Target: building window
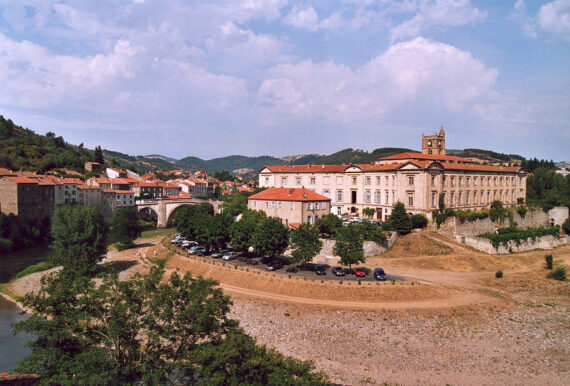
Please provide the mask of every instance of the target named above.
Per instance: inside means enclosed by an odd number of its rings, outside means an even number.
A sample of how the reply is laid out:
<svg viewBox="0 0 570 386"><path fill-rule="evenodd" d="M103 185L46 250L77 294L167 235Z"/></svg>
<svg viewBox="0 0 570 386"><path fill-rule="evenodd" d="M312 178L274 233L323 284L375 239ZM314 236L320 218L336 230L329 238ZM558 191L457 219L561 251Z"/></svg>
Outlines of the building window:
<svg viewBox="0 0 570 386"><path fill-rule="evenodd" d="M287 185L287 177L282 177L281 182L282 185Z"/></svg>
<svg viewBox="0 0 570 386"><path fill-rule="evenodd" d="M462 186L463 181L463 177L459 177L459 186Z"/></svg>
<svg viewBox="0 0 570 386"><path fill-rule="evenodd" d="M375 203L380 204L381 202L381 192L382 191L378 190L376 191L375 192L375 200L374 198Z"/></svg>
<svg viewBox="0 0 570 386"><path fill-rule="evenodd" d="M462 204L462 193L461 190L458 194L458 206Z"/></svg>
<svg viewBox="0 0 570 386"><path fill-rule="evenodd" d="M326 202L322 202L321 205L321 209L326 210L327 208L327 204Z"/></svg>
<svg viewBox="0 0 570 386"><path fill-rule="evenodd" d="M312 203L307 203L307 208L308 210L312 210Z"/></svg>
<svg viewBox="0 0 570 386"><path fill-rule="evenodd" d="M371 201L371 193L368 189L366 192L365 190L365 196L364 194L365 201L366 203L370 203Z"/></svg>
<svg viewBox="0 0 570 386"><path fill-rule="evenodd" d="M470 204L470 192L468 191L467 190L465 200L465 204L468 205Z"/></svg>
<svg viewBox="0 0 570 386"><path fill-rule="evenodd" d="M386 176L385 178L386 186L390 185L389 184L389 176Z"/></svg>
<svg viewBox="0 0 570 386"><path fill-rule="evenodd" d="M327 190L323 190L323 195L327 197L330 197L330 192L327 188Z"/></svg>
<svg viewBox="0 0 570 386"><path fill-rule="evenodd" d="M338 185L342 185L343 183L343 177L337 177L336 180L336 184Z"/></svg>
<svg viewBox="0 0 570 386"><path fill-rule="evenodd" d="M290 209L293 210L294 210L294 203L291 203L290 205Z"/></svg>
<svg viewBox="0 0 570 386"><path fill-rule="evenodd" d="M343 191L341 190L337 190L336 193L336 200L340 202L344 201L343 200Z"/></svg>
<svg viewBox="0 0 570 386"><path fill-rule="evenodd" d="M330 178L328 176L324 176L326 177L323 177L323 184L325 185L329 185Z"/></svg>
<svg viewBox="0 0 570 386"><path fill-rule="evenodd" d="M337 207L337 215L339 215L339 217L342 213L342 211L341 207Z"/></svg>
<svg viewBox="0 0 570 386"><path fill-rule="evenodd" d="M414 185L414 177L412 176L408 176L408 185Z"/></svg>
<svg viewBox="0 0 570 386"><path fill-rule="evenodd" d="M365 185L371 185L371 178L369 177L365 177Z"/></svg>
<svg viewBox="0 0 570 386"><path fill-rule="evenodd" d="M435 185L436 181L435 183L436 179L436 176L431 176L431 184L434 185Z"/></svg>
<svg viewBox="0 0 570 386"><path fill-rule="evenodd" d="M413 194L408 194L408 206L413 206L414 204Z"/></svg>
<svg viewBox="0 0 570 386"><path fill-rule="evenodd" d="M269 185L269 177L265 177L265 185Z"/></svg>
<svg viewBox="0 0 570 386"><path fill-rule="evenodd" d="M301 177L296 177L296 185L301 185Z"/></svg>
<svg viewBox="0 0 570 386"><path fill-rule="evenodd" d="M352 184L355 185L357 184L357 177L352 177Z"/></svg>
<svg viewBox="0 0 570 386"><path fill-rule="evenodd" d="M437 202L437 192L433 191L435 192L432 192L431 199L431 204L432 208L436 208Z"/></svg>
<svg viewBox="0 0 570 386"><path fill-rule="evenodd" d="M311 177L310 180L310 185L315 185L315 177Z"/></svg>
<svg viewBox="0 0 570 386"><path fill-rule="evenodd" d="M389 193L387 189L385 192L385 205L388 205L389 203Z"/></svg>
<svg viewBox="0 0 570 386"><path fill-rule="evenodd" d="M455 205L454 198L455 198L454 195L455 197L455 192L451 192L450 197L450 205L453 206Z"/></svg>
<svg viewBox="0 0 570 386"><path fill-rule="evenodd" d="M308 216L307 218L307 222L310 224L314 223L312 221L312 216Z"/></svg>
<svg viewBox="0 0 570 386"><path fill-rule="evenodd" d="M376 185L380 185L381 183L381 177L377 176L376 179Z"/></svg>

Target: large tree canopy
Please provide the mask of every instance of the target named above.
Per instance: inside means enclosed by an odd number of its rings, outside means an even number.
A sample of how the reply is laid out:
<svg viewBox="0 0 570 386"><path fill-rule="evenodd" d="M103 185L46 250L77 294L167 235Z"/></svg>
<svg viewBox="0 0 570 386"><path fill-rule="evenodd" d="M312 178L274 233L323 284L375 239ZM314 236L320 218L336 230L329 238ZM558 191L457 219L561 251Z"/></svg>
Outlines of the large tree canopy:
<svg viewBox="0 0 570 386"><path fill-rule="evenodd" d="M317 228L313 227L309 224L303 224L291 233L291 247L293 248L292 255L294 262L307 262L313 259L320 251L323 244L319 237L319 232Z"/></svg>
<svg viewBox="0 0 570 386"><path fill-rule="evenodd" d="M119 385L150 384L323 384L327 381L321 373L312 373L312 364L285 357L275 351L259 346L239 329L237 321L227 318L231 302L214 281L173 272L168 280L163 280L164 270L162 266L153 266L149 274L144 276L137 275L128 281L120 281L116 273L105 273L99 286L91 279L73 270L65 269L59 273L53 273L43 281L43 286L37 295L27 295L23 303L34 312L30 318L16 325L15 330L32 333L38 338L30 344L32 351L31 355L19 364L18 372L40 374L42 384L115 384Z"/></svg>
<svg viewBox="0 0 570 386"><path fill-rule="evenodd" d="M52 221L51 230L51 234L53 241L50 246L51 252L48 258L58 265L81 271L87 271L94 270L97 263L105 257L106 253L106 237L108 229L103 220L103 218L97 207L93 206L73 205L61 205L56 208Z"/></svg>

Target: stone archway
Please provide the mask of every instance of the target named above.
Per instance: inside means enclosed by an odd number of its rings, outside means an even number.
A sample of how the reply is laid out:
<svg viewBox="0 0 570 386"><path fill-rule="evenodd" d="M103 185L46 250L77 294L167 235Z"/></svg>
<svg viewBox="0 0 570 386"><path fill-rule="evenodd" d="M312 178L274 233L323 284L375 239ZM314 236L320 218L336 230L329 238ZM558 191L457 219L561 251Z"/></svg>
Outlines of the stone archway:
<svg viewBox="0 0 570 386"><path fill-rule="evenodd" d="M139 218L145 221L150 221L156 223L157 223L158 219L158 213L152 208L148 207L144 207L139 209L138 214Z"/></svg>
<svg viewBox="0 0 570 386"><path fill-rule="evenodd" d="M167 221L166 222L166 226L170 226L172 225L172 221L179 210L184 207L196 205L197 204L193 204L187 203L189 204L182 204L175 207L168 213Z"/></svg>

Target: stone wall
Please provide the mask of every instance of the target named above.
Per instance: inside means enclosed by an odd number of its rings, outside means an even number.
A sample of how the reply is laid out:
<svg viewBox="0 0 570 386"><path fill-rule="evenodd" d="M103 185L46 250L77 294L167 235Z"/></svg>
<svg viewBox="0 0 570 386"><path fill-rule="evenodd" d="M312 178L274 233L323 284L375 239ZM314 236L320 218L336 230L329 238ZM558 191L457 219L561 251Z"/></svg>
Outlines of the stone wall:
<svg viewBox="0 0 570 386"><path fill-rule="evenodd" d="M365 241L363 247L365 257L375 256L384 253L393 246L397 238L397 232L386 232L387 236L387 239L379 245L377 243L370 241ZM316 263L323 263L332 265L337 264L339 257L334 255L333 250L337 240L321 239L323 242L323 246L317 256L312 261ZM289 248L284 254L287 256L291 256L291 251Z"/></svg>
<svg viewBox="0 0 570 386"><path fill-rule="evenodd" d="M550 250L561 245L566 245L568 242L568 237L566 236L559 238L549 235L537 238L536 241L529 237L526 241L522 241L517 245L514 241L510 241L505 245L501 243L496 249L488 239L458 235L456 238L456 242L469 246L486 253L493 254L506 254L510 253L521 252L538 249Z"/></svg>
<svg viewBox="0 0 570 386"><path fill-rule="evenodd" d="M431 223L432 230L450 239L454 240L459 236L469 236L473 237L485 233L491 233L496 231L497 227L504 227L511 226L508 217L502 221L493 222L490 218L480 219L473 221L465 220L463 223L455 217L450 217L438 228L435 222ZM568 208L564 207L557 207L546 213L541 209L528 210L524 217L520 216L515 210L513 220L519 228L525 228L543 226L550 226L551 223L558 224L563 223L568 216Z"/></svg>

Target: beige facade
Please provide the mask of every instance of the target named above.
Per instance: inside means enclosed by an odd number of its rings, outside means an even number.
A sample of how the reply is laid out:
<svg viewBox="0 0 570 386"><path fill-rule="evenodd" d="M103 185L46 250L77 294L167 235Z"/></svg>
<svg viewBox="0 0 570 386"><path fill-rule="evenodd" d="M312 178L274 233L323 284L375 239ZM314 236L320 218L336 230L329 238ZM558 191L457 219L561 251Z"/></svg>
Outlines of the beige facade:
<svg viewBox="0 0 570 386"><path fill-rule="evenodd" d="M248 198L248 208L254 210L260 210L265 212L267 216L281 219L284 225L289 226L293 226L305 223L314 224L317 219L325 216L330 213L330 199L307 189L303 188L290 188L288 189L278 188L268 189Z"/></svg>
<svg viewBox="0 0 570 386"><path fill-rule="evenodd" d="M376 208L376 219L384 220L389 216L395 203L399 201L405 204L408 212L426 214L438 208L439 195L443 193L446 207L454 209L479 209L487 207L495 200L501 200L505 206L513 206L526 197L526 173L519 167L508 167L488 165L479 165L458 157L443 155L412 153L405 153L384 158L370 164L332 165L288 165L266 166L259 173L259 187L270 187L294 188L303 186L331 199L332 213L339 215L347 213L354 214L361 214L364 208Z"/></svg>
<svg viewBox="0 0 570 386"><path fill-rule="evenodd" d="M54 185L45 180L40 183L35 179L24 177L0 177L0 211L6 214L13 214L24 220L40 220L51 216L55 208L55 192Z"/></svg>

